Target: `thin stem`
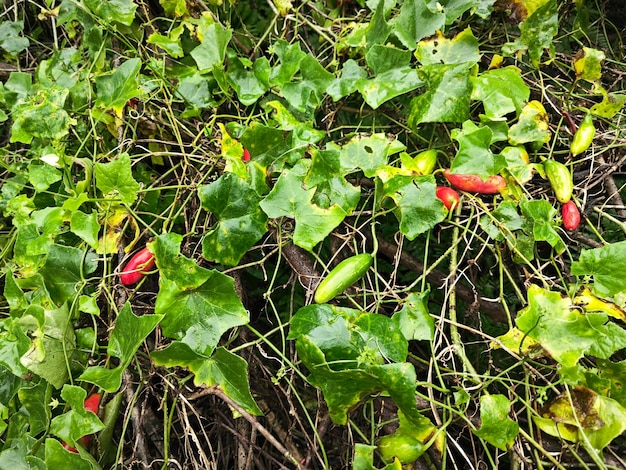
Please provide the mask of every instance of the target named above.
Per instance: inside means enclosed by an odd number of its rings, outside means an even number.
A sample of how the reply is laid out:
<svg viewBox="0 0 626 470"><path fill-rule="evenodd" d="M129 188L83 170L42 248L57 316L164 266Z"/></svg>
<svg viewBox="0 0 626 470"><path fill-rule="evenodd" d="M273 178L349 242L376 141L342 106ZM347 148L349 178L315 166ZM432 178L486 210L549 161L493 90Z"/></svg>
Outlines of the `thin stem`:
<svg viewBox="0 0 626 470"><path fill-rule="evenodd" d="M452 249L450 253L450 274L449 279L450 289L448 295L448 312L450 323L450 334L454 349L454 351L461 361L465 372L472 376L472 380L477 383L481 382L475 369L467 357L457 326L456 293L456 274L458 270L458 247L460 236L460 230L459 217L462 209L462 205L458 204L454 215L456 223L453 229L452 240Z"/></svg>

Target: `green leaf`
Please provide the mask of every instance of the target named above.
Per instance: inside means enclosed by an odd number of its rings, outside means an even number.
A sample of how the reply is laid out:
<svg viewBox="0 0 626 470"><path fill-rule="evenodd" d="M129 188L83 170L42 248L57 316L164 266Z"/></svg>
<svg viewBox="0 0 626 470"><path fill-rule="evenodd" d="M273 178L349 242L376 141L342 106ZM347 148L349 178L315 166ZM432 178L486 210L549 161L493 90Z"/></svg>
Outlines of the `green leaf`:
<svg viewBox="0 0 626 470"><path fill-rule="evenodd" d="M50 58L43 60L38 64L37 77L40 86L50 87L57 85L69 89L73 100L79 101L79 94L83 84L75 87L84 77L79 69L83 58L80 52L74 48L69 48L56 51L51 54Z"/></svg>
<svg viewBox="0 0 626 470"><path fill-rule="evenodd" d="M409 419L419 424L423 420L415 406L415 372L413 366L407 362L383 363L387 361L404 361L408 352L408 344L397 323L386 316L323 304L308 306L300 309L293 318L288 339L295 339L298 354L311 374L309 381L323 391L333 422L345 425L348 411L371 393L386 391Z"/></svg>
<svg viewBox="0 0 626 470"><path fill-rule="evenodd" d="M69 411L52 419L50 423L50 432L59 437L72 446L77 447L77 443L82 436L92 434L103 428L103 424L95 413L85 410L84 405L84 401L87 396L86 391L82 388L77 386L65 384L61 392L61 398L67 402L71 407Z"/></svg>
<svg viewBox="0 0 626 470"><path fill-rule="evenodd" d="M471 9L481 9L488 10L494 2L491 0L444 0L440 2L441 7L437 7L440 9L446 14L446 24L449 25L458 19L467 11ZM484 5L480 5L482 1Z"/></svg>
<svg viewBox="0 0 626 470"><path fill-rule="evenodd" d="M119 23L129 26L133 23L137 6L132 0L109 0L105 1L95 0L85 0L85 3L92 12L106 24Z"/></svg>
<svg viewBox="0 0 626 470"><path fill-rule="evenodd" d="M139 183L133 178L130 157L127 153L122 153L114 160L108 163L96 163L95 167L96 185L99 190L105 195L119 198L124 203L130 205L137 199L137 193L140 188Z"/></svg>
<svg viewBox="0 0 626 470"><path fill-rule="evenodd" d="M367 81L359 81L358 88L366 103L375 109L385 102L395 97L405 94L423 85L423 83L415 69L407 65L407 66L392 69L386 71Z"/></svg>
<svg viewBox="0 0 626 470"><path fill-rule="evenodd" d="M140 86L140 79L141 59L137 58L133 58L126 61L122 64L112 73L96 76L95 80L97 91L97 97L95 105L103 108L106 110L114 110L117 115L121 116L123 110L129 100L136 97L140 96L144 93Z"/></svg>
<svg viewBox="0 0 626 470"><path fill-rule="evenodd" d="M37 94L31 96L25 101L18 103L13 113L13 124L11 134L11 142L18 142L30 144L33 138L56 141L60 140L69 133L69 127L76 123L63 108L64 104L69 93L69 90L56 86L39 90Z"/></svg>
<svg viewBox="0 0 626 470"><path fill-rule="evenodd" d="M108 355L119 359L119 363L113 370L98 366L88 367L78 379L95 384L109 393L114 393L120 388L123 374L134 357L138 349L146 338L161 320L164 315L143 315L139 317L133 314L131 306L127 301L119 312L113 329L110 334L107 349Z"/></svg>
<svg viewBox="0 0 626 470"><path fill-rule="evenodd" d="M96 249L98 245L98 234L100 227L98 220L98 214L94 209L90 215L78 210L72 213L70 223L70 230L86 242L91 248Z"/></svg>
<svg viewBox="0 0 626 470"><path fill-rule="evenodd" d="M100 315L100 310L97 303L97 293L91 296L85 295L81 295L79 299L79 310L82 312L87 313L91 315L98 316ZM86 329L83 331L87 331Z"/></svg>
<svg viewBox="0 0 626 470"><path fill-rule="evenodd" d="M201 44L192 50L190 54L195 61L201 73L211 72L215 66L223 65L226 54L226 50L232 36L232 30L224 27L218 23L212 23L207 26L199 27L198 37L202 37Z"/></svg>
<svg viewBox="0 0 626 470"><path fill-rule="evenodd" d="M184 53L180 39L180 33L182 33L182 29L176 28L178 35L173 31L167 36L157 33L153 33L148 37L147 42L149 44L153 44L163 49L173 58L178 58L183 57Z"/></svg>
<svg viewBox="0 0 626 470"><path fill-rule="evenodd" d="M623 385L624 377L626 377L626 361L616 362L608 360L597 360L597 371L590 372L588 380L600 380L605 395L609 396L618 402L621 406L626 408L626 390Z"/></svg>
<svg viewBox="0 0 626 470"><path fill-rule="evenodd" d="M216 105L216 101L212 96L211 92L215 85L215 81L212 77L203 75L196 71L195 73L185 76L180 79L175 92L184 99L188 103L199 109L208 108Z"/></svg>
<svg viewBox="0 0 626 470"><path fill-rule="evenodd" d="M530 228L526 231L533 236L535 241L547 241L559 254L565 250L565 244L554 228L554 218L557 212L547 200L538 199L536 200L525 201L519 204L523 214L526 218Z"/></svg>
<svg viewBox="0 0 626 470"><path fill-rule="evenodd" d="M451 165L451 172L457 174L475 174L484 179L492 175L498 174L506 165L506 160L500 155L493 154L489 148L493 140L493 133L489 127L479 127L471 121L465 121L463 125L462 129L453 129L452 133L452 137L459 142L459 149Z"/></svg>
<svg viewBox="0 0 626 470"><path fill-rule="evenodd" d="M16 104L26 100L28 96L34 92L32 83L33 79L33 75L25 72L12 72L9 76L8 80L4 83L4 100L6 101L6 105L10 108L14 108Z"/></svg>
<svg viewBox="0 0 626 470"><path fill-rule="evenodd" d="M486 20L490 16L494 9L494 0L478 0L475 9L475 14Z"/></svg>
<svg viewBox="0 0 626 470"><path fill-rule="evenodd" d="M182 236L170 233L158 237L149 245L156 258L156 263L161 275L160 287L155 306L155 313L164 315L161 326L164 335L175 340L174 343L182 343L198 354L209 357L217 345L223 333L234 327L248 323L248 313L243 306L233 287L233 279L217 271L201 268L192 260L179 253Z"/></svg>
<svg viewBox="0 0 626 470"><path fill-rule="evenodd" d="M626 330L615 323L607 322L604 313L598 313L601 317L605 323L598 327L597 334L597 340L590 349L589 354L600 359L609 359L612 355L626 347Z"/></svg>
<svg viewBox="0 0 626 470"><path fill-rule="evenodd" d="M420 41L415 52L415 56L422 65L470 63L476 63L480 60L479 45L470 28L469 27L456 35L453 39L448 39L438 30L434 38Z"/></svg>
<svg viewBox="0 0 626 470"><path fill-rule="evenodd" d="M270 89L270 78L271 68L268 60L265 56L256 60L251 70L245 70L241 58L233 58L228 68L227 77L231 85L236 92L241 103L245 105L250 105L254 103Z"/></svg>
<svg viewBox="0 0 626 470"><path fill-rule="evenodd" d="M277 40L270 49L270 52L276 54L280 63L272 68L270 76L270 84L282 87L291 80L296 73L300 70L300 63L307 54L301 50L299 41L291 45L283 40Z"/></svg>
<svg viewBox="0 0 626 470"><path fill-rule="evenodd" d="M529 158L528 153L524 146L515 146L517 147L508 146L503 149L500 154L506 161L506 172L512 176L519 185L523 185L532 179L534 172L534 165L529 163Z"/></svg>
<svg viewBox="0 0 626 470"><path fill-rule="evenodd" d="M37 192L41 192L45 191L53 184L61 180L62 176L61 172L56 168L43 162L41 163L32 162L28 168L28 173L29 181Z"/></svg>
<svg viewBox="0 0 626 470"><path fill-rule="evenodd" d="M340 76L332 81L329 85L326 91L335 102L346 96L350 95L359 89L361 85L367 77L367 72L357 64L357 62L352 59L348 59L343 65Z"/></svg>
<svg viewBox="0 0 626 470"><path fill-rule="evenodd" d="M524 229L525 219L518 214L518 204L512 201L503 201L491 214L497 223L486 217L481 220L481 225L488 233L493 238L499 240L506 239L511 245L515 246L515 236L513 232Z"/></svg>
<svg viewBox="0 0 626 470"><path fill-rule="evenodd" d="M89 460L85 460L81 454L72 453L67 451L58 440L51 438L47 438L45 441L45 465L49 468L53 468L59 470L98 470L98 466L94 466ZM26 468L29 470L34 467L29 467ZM87 452L81 450L78 452Z"/></svg>
<svg viewBox="0 0 626 470"><path fill-rule="evenodd" d="M512 67L505 67L484 72L477 77L472 77L471 80L473 88L471 96L472 99L482 101L486 116L491 119L496 119L514 112L518 115L530 95L530 90L521 77L519 69Z"/></svg>
<svg viewBox="0 0 626 470"><path fill-rule="evenodd" d="M291 144L294 151L304 157L304 150L312 151L312 146L321 140L326 136L326 132L316 129L311 122L303 122L297 118L279 101L270 101L265 103L265 106L275 109L274 116L279 125L279 128L286 131L291 131Z"/></svg>
<svg viewBox="0 0 626 470"><path fill-rule="evenodd" d="M403 144L396 140L389 140L385 134L380 133L367 136L356 135L349 143L342 147L340 151L340 163L344 174L355 169L361 169L367 178L375 176L378 170L386 166L389 156L400 151L405 150Z"/></svg>
<svg viewBox="0 0 626 470"><path fill-rule="evenodd" d="M414 50L421 39L434 34L438 30L442 29L446 21L446 14L441 10L433 9L426 0L405 0L402 4L399 14L393 19L393 32L404 46L410 50Z"/></svg>
<svg viewBox="0 0 626 470"><path fill-rule="evenodd" d="M398 324L386 316L372 313L368 313L353 309L336 307L326 304L302 307L291 320L291 328L288 339L297 339L303 336L307 336L323 351L330 368L337 370L356 368L361 365L374 364L381 364L387 361L401 362L405 360L408 353L408 343L401 331Z"/></svg>
<svg viewBox="0 0 626 470"><path fill-rule="evenodd" d="M386 72L396 69L410 66L411 56L410 51L387 45L375 45L369 48L365 56L367 64L375 75L379 75Z"/></svg>
<svg viewBox="0 0 626 470"><path fill-rule="evenodd" d="M254 415L262 414L251 395L248 379L247 364L245 360L221 347L216 349L213 355L209 358L191 351L189 347L182 343L174 343L165 349L152 352L151 357L156 364L167 367L173 367L177 366L186 367L195 374L194 384L198 386L205 385L210 387L218 385L222 391L240 405L244 410Z"/></svg>
<svg viewBox="0 0 626 470"><path fill-rule="evenodd" d="M217 218L216 226L206 233L202 243L203 256L207 259L223 264L233 266L239 263L244 254L266 233L267 229L266 225L267 217L261 210L259 203L262 199L247 182L232 173L226 173L213 183L198 188L198 195L202 208L211 213Z"/></svg>
<svg viewBox="0 0 626 470"><path fill-rule="evenodd" d="M437 224L445 219L447 212L443 204L436 196L436 183L433 176L414 177L401 175L397 175L383 184L381 198L391 198L397 206L394 212L400 223L400 230L409 240L413 240L419 235L431 229Z"/></svg>
<svg viewBox="0 0 626 470"><path fill-rule="evenodd" d="M626 265L626 241L612 243L602 247L589 250L582 250L578 261L573 262L571 268L572 274L580 276L593 276L594 282L593 291L601 297L615 297L616 295L626 293L626 277L621 274L621 267Z"/></svg>
<svg viewBox="0 0 626 470"><path fill-rule="evenodd" d="M29 449L25 446L10 448L6 447L0 453L0 465L3 468L10 468L13 470L31 470L32 467L30 466L28 461ZM60 442L58 446L61 446Z"/></svg>
<svg viewBox="0 0 626 470"><path fill-rule="evenodd" d="M503 395L482 395L480 401L480 409L481 427L477 430L472 430L475 435L502 450L506 450L511 447L519 431L519 424L509 416L511 404L508 398Z"/></svg>
<svg viewBox="0 0 626 470"><path fill-rule="evenodd" d="M230 352L224 348L220 346L208 361L203 361L203 365L202 369L197 371L195 382L197 384L202 383L209 386L219 385L224 392L248 412L255 415L261 415L262 413L256 404L250 392L250 388L248 380L248 364L244 359Z"/></svg>
<svg viewBox="0 0 626 470"><path fill-rule="evenodd" d="M30 309L26 312L32 312L37 314L42 311L43 315L36 319L37 325L31 335L33 340L29 349L20 359L21 363L31 371L43 378L56 388L60 388L64 385L68 378L67 364L75 347L75 335L71 323L71 315L66 303L56 309Z"/></svg>
<svg viewBox="0 0 626 470"><path fill-rule="evenodd" d="M47 253L53 240L61 231L66 219L63 208L57 207L45 207L47 208L32 212L31 217L36 224L41 235L28 244L28 250L33 254L43 254Z"/></svg>
<svg viewBox="0 0 626 470"><path fill-rule="evenodd" d="M385 14L384 1L380 1L377 6L370 22L356 23L352 25L353 29L343 41L341 45L346 45L355 48L362 48L366 49L376 44L384 44L392 31L392 27L385 19Z"/></svg>
<svg viewBox="0 0 626 470"><path fill-rule="evenodd" d="M10 56L16 56L21 52L29 47L30 43L27 38L20 36L24 26L24 21L5 21L0 23L0 48L5 50Z"/></svg>
<svg viewBox="0 0 626 470"><path fill-rule="evenodd" d="M303 336L298 339L297 346L298 353L311 373L309 380L311 384L321 389L328 406L331 419L338 424L346 424L348 411L364 399L372 394L383 392L387 392L400 408L409 416L417 418L420 414L416 411L414 394L416 377L412 364L406 363L395 363L376 366L372 365L364 369L349 369L337 371L330 369L322 352L308 336Z"/></svg>
<svg viewBox="0 0 626 470"><path fill-rule="evenodd" d="M5 216L11 216L13 226L20 227L27 225L32 225L31 222L30 215L35 208L35 206L32 198L30 198L25 194L21 194L13 198L8 201L6 209L4 212Z"/></svg>
<svg viewBox="0 0 626 470"><path fill-rule="evenodd" d="M301 158L299 153L290 145L291 133L283 131L274 127L270 127L257 123L248 126L241 137L241 144L250 151L253 161L264 167L269 167L269 171L279 171L285 162L294 163Z"/></svg>
<svg viewBox="0 0 626 470"><path fill-rule="evenodd" d="M538 66L545 49L553 51L554 47L552 41L559 29L558 6L556 0L547 0L538 8L532 12L520 26L521 36L515 41L504 45L502 49L504 54L511 55L518 51L528 51L530 59L534 66Z"/></svg>
<svg viewBox="0 0 626 470"><path fill-rule="evenodd" d="M528 306L519 312L516 322L518 328L532 339L540 343L544 350L550 354L554 360L566 367L574 366L581 357L588 352L598 339L597 329L606 321L606 315L584 315L579 311L571 309L571 299L562 297L559 293L546 290L532 284L528 291Z"/></svg>
<svg viewBox="0 0 626 470"><path fill-rule="evenodd" d="M312 250L316 244L324 240L329 233L343 221L347 214L339 205L334 204L327 208L322 208L316 205L312 201L316 188L304 189L304 179L309 169L310 161L303 160L290 170L283 170L273 189L260 204L262 210L271 218L289 217L295 220L295 230L293 236L293 243L307 250Z"/></svg>
<svg viewBox="0 0 626 470"><path fill-rule="evenodd" d="M300 62L301 80L287 83L284 84L280 93L294 109L303 112L307 111L310 108L315 108L323 101L327 88L333 80L333 75L324 69L320 63L311 54L306 54Z"/></svg>
<svg viewBox="0 0 626 470"><path fill-rule="evenodd" d="M407 340L421 340L432 341L434 337L434 320L431 316L428 309L428 300L429 290L421 293L410 293L407 298L401 310L395 313L392 318L399 326L404 335Z"/></svg>
<svg viewBox="0 0 626 470"><path fill-rule="evenodd" d="M419 69L419 76L425 84L425 92L411 100L408 121L411 128L415 128L422 122L462 122L467 119L469 112L471 86L469 80L469 69L474 64L468 63L459 64L437 64L425 66Z"/></svg>
<svg viewBox="0 0 626 470"><path fill-rule="evenodd" d="M17 284L14 273L12 271L8 271L5 275L4 282L4 299L8 303L10 311L12 313L25 310L29 302L27 300L23 292Z"/></svg>
<svg viewBox="0 0 626 470"><path fill-rule="evenodd" d="M3 329L0 333L0 364L18 378L27 371L26 367L20 362L20 358L27 352L31 344L31 341L22 328L14 324L5 321L3 325Z"/></svg>
<svg viewBox="0 0 626 470"><path fill-rule="evenodd" d="M324 151L316 148L311 148L312 162L308 173L304 180L305 185L308 187L314 187L323 182L333 179L341 172L340 157L340 151L329 146Z"/></svg>
<svg viewBox="0 0 626 470"><path fill-rule="evenodd" d="M96 270L97 266L97 256L91 252L86 253L85 251L78 248L56 244L51 244L44 264L40 271L52 299L57 305L61 305L66 301L73 298L77 293L77 286L85 281L86 278Z"/></svg>
<svg viewBox="0 0 626 470"><path fill-rule="evenodd" d="M533 100L528 103L522 110L517 123L510 127L508 135L509 142L514 146L520 145L526 143L538 142L545 143L550 141L551 135L549 128L548 115L542 104Z"/></svg>
<svg viewBox="0 0 626 470"><path fill-rule="evenodd" d="M361 195L361 191L359 187L355 187L341 176L338 176L323 182L318 185L312 200L314 204L322 208L326 209L336 205L342 208L346 214L350 214L357 206Z"/></svg>
<svg viewBox="0 0 626 470"><path fill-rule="evenodd" d="M254 415L262 414L250 392L248 377L248 365L245 360L222 347L216 349L210 358L202 357L187 353L179 354L176 348L170 348L155 352L151 355L157 364L171 367L175 365L187 367L195 374L194 384L198 386L203 385L210 387L217 385L231 398L245 410Z"/></svg>
<svg viewBox="0 0 626 470"><path fill-rule="evenodd" d="M34 437L47 430L51 417L51 409L49 405L52 394L52 388L49 383L41 379L38 383L31 383L30 385L21 387L18 391L18 395L20 402L28 412L29 426L30 424L29 432Z"/></svg>
<svg viewBox="0 0 626 470"><path fill-rule="evenodd" d="M354 458L352 464L352 470L378 470L373 464L374 456L377 446L372 446L359 443L356 443L354 447ZM380 470L402 470L402 463L396 458L392 463L386 465Z"/></svg>

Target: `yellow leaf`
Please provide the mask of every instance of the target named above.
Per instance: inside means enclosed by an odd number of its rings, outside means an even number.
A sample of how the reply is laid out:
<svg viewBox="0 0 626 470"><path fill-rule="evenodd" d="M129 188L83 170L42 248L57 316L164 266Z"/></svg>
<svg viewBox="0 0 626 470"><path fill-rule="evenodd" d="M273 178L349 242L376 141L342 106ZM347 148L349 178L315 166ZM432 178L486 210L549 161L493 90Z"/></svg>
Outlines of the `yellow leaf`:
<svg viewBox="0 0 626 470"><path fill-rule="evenodd" d="M523 332L517 328L515 326L505 334L498 337L490 343L490 349L497 349L503 346L512 351L519 353L523 355L527 355L531 353L535 353L541 349L540 343L529 337Z"/></svg>
<svg viewBox="0 0 626 470"><path fill-rule="evenodd" d="M117 253L126 228L130 225L134 230L135 234L134 238L125 248L125 252L130 251L140 236L140 230L136 221L124 207L119 205L113 207L108 217L102 222L105 227L104 233L100 236L96 252L99 254L112 254Z"/></svg>
<svg viewBox="0 0 626 470"><path fill-rule="evenodd" d="M502 64L504 59L503 56L502 56L498 54L494 54L488 68L490 70L500 68Z"/></svg>
<svg viewBox="0 0 626 470"><path fill-rule="evenodd" d="M610 316L620 320L626 323L626 312L616 304L607 300L602 299L594 295L587 286L583 286L579 291L573 301L575 305L583 307L587 311L603 312Z"/></svg>
<svg viewBox="0 0 626 470"><path fill-rule="evenodd" d="M601 65L605 58L604 52L602 51L585 47L575 55L574 68L577 78L592 81L600 80L602 74Z"/></svg>

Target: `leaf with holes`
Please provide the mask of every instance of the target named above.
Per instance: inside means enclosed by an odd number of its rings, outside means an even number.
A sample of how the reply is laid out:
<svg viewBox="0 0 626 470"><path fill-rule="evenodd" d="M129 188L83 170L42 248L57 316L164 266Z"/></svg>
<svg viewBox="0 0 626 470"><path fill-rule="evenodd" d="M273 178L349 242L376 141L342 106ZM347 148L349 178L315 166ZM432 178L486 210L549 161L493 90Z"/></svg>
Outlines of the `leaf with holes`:
<svg viewBox="0 0 626 470"><path fill-rule="evenodd" d="M445 64L456 64L466 62L477 63L480 59L479 47L478 42L469 27L450 39L447 38L438 30L434 38L426 39L419 42L415 52L415 56L422 65Z"/></svg>

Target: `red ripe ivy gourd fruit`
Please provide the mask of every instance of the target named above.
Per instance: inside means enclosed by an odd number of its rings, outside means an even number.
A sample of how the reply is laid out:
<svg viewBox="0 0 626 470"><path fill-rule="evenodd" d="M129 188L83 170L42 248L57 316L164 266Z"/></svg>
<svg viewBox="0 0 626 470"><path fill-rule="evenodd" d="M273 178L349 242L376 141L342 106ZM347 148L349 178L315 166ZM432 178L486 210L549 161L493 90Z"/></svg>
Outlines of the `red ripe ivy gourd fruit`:
<svg viewBox="0 0 626 470"><path fill-rule="evenodd" d="M243 151L242 161L245 162L246 162L250 161L251 157L250 152L249 153L248 149L244 148Z"/></svg>
<svg viewBox="0 0 626 470"><path fill-rule="evenodd" d="M485 181L480 176L472 174L452 174L448 168L443 172L444 176L453 187L459 190L480 194L495 194L506 188L506 182L502 176L498 175L489 176Z"/></svg>
<svg viewBox="0 0 626 470"><path fill-rule="evenodd" d="M445 207L450 211L459 204L460 200L459 194L453 189L449 187L441 186L436 187L436 194L437 198L441 200Z"/></svg>
<svg viewBox="0 0 626 470"><path fill-rule="evenodd" d="M120 279L123 285L128 286L134 285L138 282L154 267L155 262L154 255L146 248L144 248L135 254L123 269L120 275Z"/></svg>
<svg viewBox="0 0 626 470"><path fill-rule="evenodd" d="M562 214L563 226L568 230L572 231L577 229L580 223L581 218L580 213L577 207L574 202L570 200L562 206Z"/></svg>

